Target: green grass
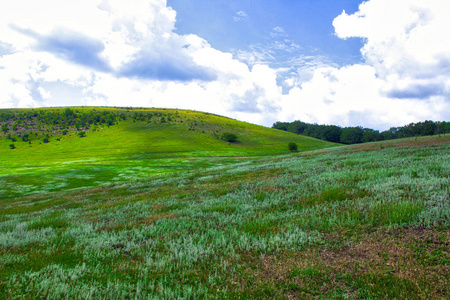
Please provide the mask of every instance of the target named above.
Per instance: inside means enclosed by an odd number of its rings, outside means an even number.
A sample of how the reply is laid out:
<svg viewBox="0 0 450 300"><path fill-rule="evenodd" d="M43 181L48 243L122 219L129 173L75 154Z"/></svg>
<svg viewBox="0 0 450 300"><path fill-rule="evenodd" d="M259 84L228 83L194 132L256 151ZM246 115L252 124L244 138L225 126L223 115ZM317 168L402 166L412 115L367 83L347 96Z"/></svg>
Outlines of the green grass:
<svg viewBox="0 0 450 300"><path fill-rule="evenodd" d="M35 139L30 143L18 140L15 144L16 149L10 149L11 140L0 138L0 184L4 187L0 192L0 197L14 197L96 186L113 184L190 170L194 170L216 165L234 163L240 160L251 161L259 157L289 153L288 145L289 141L295 141L301 150L319 149L336 145L330 143L214 115L192 111L152 109L135 109L131 112L148 114L158 112L172 116L172 122L160 123L156 121L136 121L130 119L109 127L105 126L87 132L86 137L80 138L75 130L66 135L52 136L47 144ZM238 137L238 142L230 143L219 139L224 132L234 132ZM131 113L124 109L108 109L118 113ZM73 108L82 111L89 111L93 108ZM45 110L59 110L57 108ZM95 108L99 110L107 108Z"/></svg>
<svg viewBox="0 0 450 300"><path fill-rule="evenodd" d="M57 145L49 157L42 152L42 168L37 157L29 169L10 163L1 180L14 176L10 187L33 190L0 199L0 299L124 299L414 299L448 299L450 295L450 251L450 136L390 141L391 147L380 147L380 143L335 147L290 154L286 144L279 151L251 140L251 134L238 145L230 145L220 140L210 140L200 135L197 142L225 143L221 149L202 144L200 154L188 147L184 153L178 143L189 144L178 140L163 141L158 138L150 147L140 138L159 134L144 124L121 123L99 132L94 144L101 148L101 136L117 137L118 141L140 135L124 157L114 154L121 149L106 147L91 160L86 149L75 145L90 138L68 137L80 151L81 158L69 157L65 166L58 166ZM67 186L41 189L39 182L54 180L58 174ZM126 174L119 180L107 179L115 172ZM168 145L168 152L158 152L158 143ZM164 172L151 172L152 168L171 169ZM181 163L188 164L185 168L171 170ZM169 134L171 128L160 127ZM125 127L131 132L126 136Z"/></svg>

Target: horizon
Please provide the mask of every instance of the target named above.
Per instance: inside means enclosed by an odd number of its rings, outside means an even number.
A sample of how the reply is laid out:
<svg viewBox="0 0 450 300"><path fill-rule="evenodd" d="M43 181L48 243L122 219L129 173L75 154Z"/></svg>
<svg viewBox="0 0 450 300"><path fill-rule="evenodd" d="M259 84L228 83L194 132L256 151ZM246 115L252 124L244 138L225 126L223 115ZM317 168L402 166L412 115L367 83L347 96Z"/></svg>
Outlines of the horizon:
<svg viewBox="0 0 450 300"><path fill-rule="evenodd" d="M282 123L286 123L301 122L306 123L310 125L329 126L337 126L343 129L347 127L360 127L364 129L372 129L381 132L390 130L392 128L400 128L405 127L412 124L422 123L428 121L436 123L449 122L444 120L420 120L416 122L412 122L407 124L400 124L395 126L391 126L390 128L383 130L361 126L362 125L350 126L341 126L336 124L318 123L313 123L303 122L302 120L282 121L276 121L270 126L248 122L244 120L239 120L231 117L209 112L197 110L189 109L174 108L158 107L148 107L126 106L46 106L44 107L16 108L0 108L0 110L29 109L41 109L64 108L93 108L91 109L100 108L127 109L146 110L153 110L151 109L160 110L171 110L190 111L194 112L199 113L209 114L217 116L231 119L237 121L243 122L254 125L257 125L269 128L274 128L275 123L281 122Z"/></svg>
<svg viewBox="0 0 450 300"><path fill-rule="evenodd" d="M312 124L326 124L348 127L360 126L381 131L427 120L450 121L450 42L444 38L450 27L450 4L437 1L401 0L394 3L387 0L287 1L276 3L265 0L255 5L254 1L158 0L134 0L126 5L116 0L97 0L67 1L63 4L55 0L40 1L19 0L3 4L0 19L0 108L27 108L77 106L107 106L158 107L170 109L185 109L212 113L251 123L270 127L276 122L292 122L296 120Z"/></svg>

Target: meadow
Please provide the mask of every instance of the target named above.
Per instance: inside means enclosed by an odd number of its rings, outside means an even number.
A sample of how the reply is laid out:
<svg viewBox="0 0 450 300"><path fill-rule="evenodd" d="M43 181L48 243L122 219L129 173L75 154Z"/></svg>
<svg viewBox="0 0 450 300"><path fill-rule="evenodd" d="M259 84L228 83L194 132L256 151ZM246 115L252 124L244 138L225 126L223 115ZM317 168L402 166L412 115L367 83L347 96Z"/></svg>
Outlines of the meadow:
<svg viewBox="0 0 450 300"><path fill-rule="evenodd" d="M92 133L83 138L71 135L56 142L33 145L33 152L26 146L12 150L1 146L3 188L0 203L0 298L9 299L375 299L449 299L450 292L450 135L424 137L347 146L340 146L243 123L238 131L233 120L217 119L209 125L181 133L187 140L155 138L160 131L174 130L172 137L180 137L181 126L125 122ZM214 126L215 130L241 132L238 144L228 143L202 132ZM287 148L288 140L299 143L300 152L290 153ZM57 176L66 176L59 187L54 186Z"/></svg>
<svg viewBox="0 0 450 300"><path fill-rule="evenodd" d="M0 197L7 198L81 188L115 184L141 178L145 178L232 163L242 160L248 161L263 156L289 153L287 146L289 142L295 142L302 151L334 146L335 144L242 122L219 116L200 112L164 109L108 108L77 107L71 109L79 114L76 122L93 111L126 116L128 120L115 122L111 126L104 122L94 126L58 124L53 126L34 120L26 129L22 128L26 122L19 117L13 118L8 127L19 129L0 133L0 186ZM28 113L48 115L52 117L56 114L64 114L65 108L49 108L45 109L0 110L0 118L2 113L12 113L19 116ZM238 135L238 142L232 143L222 140L221 136L229 131ZM23 132L32 132L39 136L26 142L22 141ZM85 137L79 138L79 132L85 132ZM44 143L43 139L48 136L49 142ZM0 127L9 122L0 122ZM10 144L14 144L15 149L10 149Z"/></svg>

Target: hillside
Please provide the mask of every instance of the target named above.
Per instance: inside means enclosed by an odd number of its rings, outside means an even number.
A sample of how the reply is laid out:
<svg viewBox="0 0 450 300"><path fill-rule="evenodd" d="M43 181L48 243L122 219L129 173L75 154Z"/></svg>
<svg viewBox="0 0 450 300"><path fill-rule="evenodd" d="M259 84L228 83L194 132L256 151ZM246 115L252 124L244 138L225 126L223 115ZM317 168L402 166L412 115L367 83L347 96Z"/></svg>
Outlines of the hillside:
<svg viewBox="0 0 450 300"><path fill-rule="evenodd" d="M126 299L429 299L448 299L450 295L450 135L381 142L308 151L288 155L263 157L230 164L199 168L121 184L0 200L0 298L11 299L43 298L52 299ZM25 183L29 175L20 175Z"/></svg>
<svg viewBox="0 0 450 300"><path fill-rule="evenodd" d="M163 174L196 169L214 165L232 163L238 160L250 161L266 155L288 154L288 142L296 142L300 151L313 150L337 145L334 144L210 114L183 110L86 107L0 110L0 183L3 187L0 191L0 197L12 197L30 194L37 194L82 187L90 187L113 184ZM222 135L227 132L236 134L238 138L237 142L228 142L221 139ZM80 138L80 133L86 136Z"/></svg>

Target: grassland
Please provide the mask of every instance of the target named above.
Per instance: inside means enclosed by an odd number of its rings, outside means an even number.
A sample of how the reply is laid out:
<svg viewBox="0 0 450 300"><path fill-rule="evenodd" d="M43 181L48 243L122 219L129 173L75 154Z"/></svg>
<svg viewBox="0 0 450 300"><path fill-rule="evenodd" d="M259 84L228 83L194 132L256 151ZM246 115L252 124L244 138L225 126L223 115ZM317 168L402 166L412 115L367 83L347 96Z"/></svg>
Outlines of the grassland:
<svg viewBox="0 0 450 300"><path fill-rule="evenodd" d="M287 145L291 141L297 143L300 151L324 148L337 145L330 143L214 115L191 111L160 109L118 109L96 107L96 111L106 111L119 114L126 114L129 118L112 126L103 125L86 130L86 137L80 138L76 130L69 131L65 136L57 126L53 128L35 123L33 131L42 134L50 134L49 143L43 143L41 138L24 143L17 135L14 149L10 149L11 140L6 138L9 132L0 137L0 187L0 197L7 198L81 188L115 184L145 178L231 163L242 160L250 161L262 156L284 154L289 153ZM234 132L238 137L237 143L230 143L219 138L225 132ZM90 107L71 108L81 113L93 111ZM64 112L64 108L46 108L47 112ZM135 118L131 117L142 114L151 118ZM5 110L17 113L30 110ZM12 136L21 134L14 131Z"/></svg>
<svg viewBox="0 0 450 300"><path fill-rule="evenodd" d="M63 154L53 142L41 146L50 147L40 157L45 157L42 170L31 163L26 167L10 162L4 174L15 171L16 180L26 181L34 176L68 171L54 164L65 159L70 167L86 176L91 174L92 168L137 167L142 163L146 169L140 177L135 170L130 179L123 178L117 182L75 189L62 187L42 193L19 192L0 201L0 298L9 299L255 299L449 299L450 292L450 136L430 137L320 149L319 145L303 145L303 152L287 154L286 142L293 137L279 137L279 148L266 137L240 135L241 145L228 144L220 139L207 139L214 145L188 148L192 138L180 146L165 145L172 151L165 152L161 141L143 143L147 134L130 139L144 130L134 130L122 139L118 137L126 126L148 126L144 124L120 124L95 132L98 142L103 134L110 141L117 139L134 145L120 154L118 147L102 148L105 159L99 154L89 164L88 138L66 137L81 156ZM175 166L184 161L191 161L183 170L163 172L147 171L164 164ZM197 132L200 140L203 136L200 130L187 130L184 134ZM147 127L148 134L156 137L157 131ZM159 142L162 148L144 148ZM149 149L161 149L150 154ZM86 177L86 184L93 181Z"/></svg>

